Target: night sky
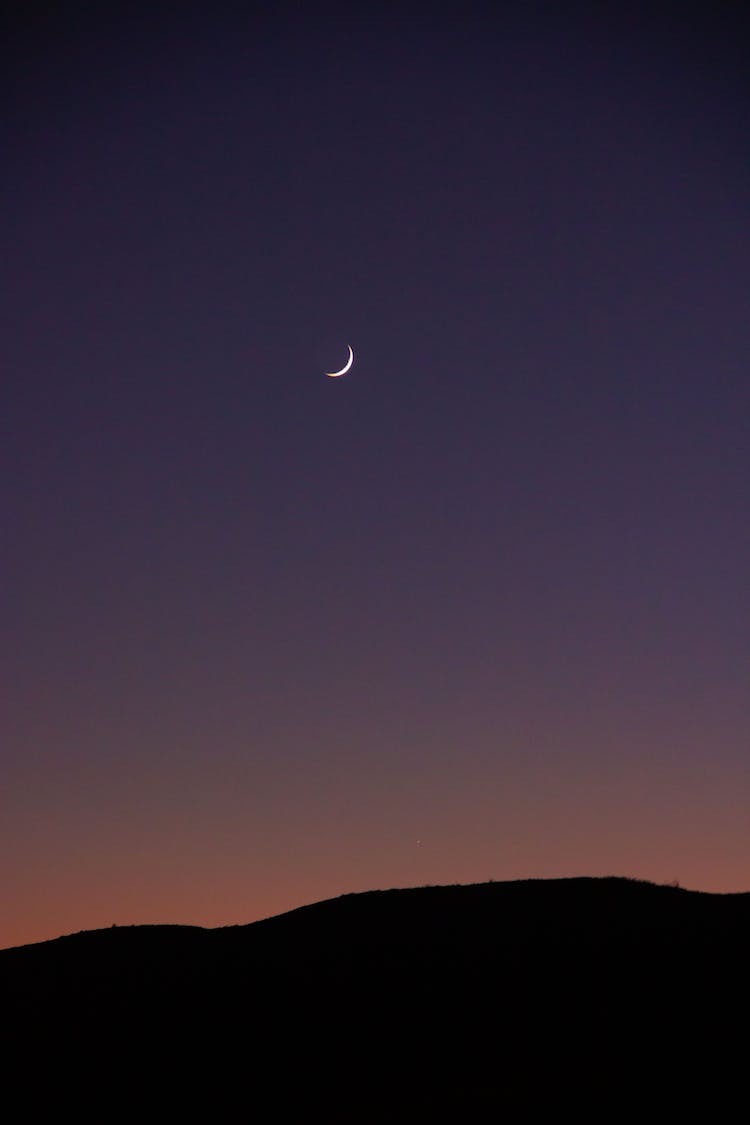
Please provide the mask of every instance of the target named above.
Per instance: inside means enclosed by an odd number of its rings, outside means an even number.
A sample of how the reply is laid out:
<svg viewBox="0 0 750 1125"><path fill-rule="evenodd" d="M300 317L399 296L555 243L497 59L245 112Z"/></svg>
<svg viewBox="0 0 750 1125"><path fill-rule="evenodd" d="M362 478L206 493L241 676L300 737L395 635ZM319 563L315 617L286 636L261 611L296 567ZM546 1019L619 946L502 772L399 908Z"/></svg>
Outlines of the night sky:
<svg viewBox="0 0 750 1125"><path fill-rule="evenodd" d="M391 886L615 873L720 892L750 885L750 544L749 525L750 37L735 5L468 3L362 13L365 5L130 5L120 17L110 5L19 7L5 35L2 206L4 261L2 412L2 736L0 834L1 946L117 923L239 923L345 892ZM344 378L328 379L352 345L356 362Z"/></svg>

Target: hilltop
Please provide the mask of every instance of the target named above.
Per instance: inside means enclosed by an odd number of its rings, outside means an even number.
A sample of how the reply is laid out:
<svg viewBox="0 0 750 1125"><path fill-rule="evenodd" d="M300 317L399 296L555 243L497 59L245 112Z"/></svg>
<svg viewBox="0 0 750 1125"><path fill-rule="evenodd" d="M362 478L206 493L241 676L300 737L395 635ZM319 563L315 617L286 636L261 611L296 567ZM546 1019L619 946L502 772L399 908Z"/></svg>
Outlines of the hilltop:
<svg viewBox="0 0 750 1125"><path fill-rule="evenodd" d="M212 929L182 926L122 926L77 934L0 952L0 983L5 1025L15 1046L26 1044L36 1057L83 1058L106 1071L126 1059L136 1078L146 1069L160 1097L166 1094L164 1070L156 1060L178 1060L182 1080L168 1083L169 1094L179 1105L196 1077L235 1106L239 1087L260 1098L325 1109L326 1120L414 1120L415 1106L423 1106L416 1120L455 1120L471 1103L480 1116L495 1099L548 1098L547 1084L587 1075L584 1087L611 1085L616 1071L638 1072L629 1082L662 1081L672 1065L683 1068L697 1055L703 1069L727 1027L728 1013L749 1000L745 963L750 941L750 894L715 895L624 879L579 878L376 891L343 896L248 925ZM367 1090L367 1104L350 1108Z"/></svg>

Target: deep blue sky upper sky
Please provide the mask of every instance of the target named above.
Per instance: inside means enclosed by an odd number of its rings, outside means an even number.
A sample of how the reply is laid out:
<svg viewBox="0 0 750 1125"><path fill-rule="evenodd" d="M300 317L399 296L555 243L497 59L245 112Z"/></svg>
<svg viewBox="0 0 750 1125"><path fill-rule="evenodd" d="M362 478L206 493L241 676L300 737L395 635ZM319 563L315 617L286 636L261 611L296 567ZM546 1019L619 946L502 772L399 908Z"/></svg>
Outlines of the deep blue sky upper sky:
<svg viewBox="0 0 750 1125"><path fill-rule="evenodd" d="M466 4L427 12L396 4L364 16L357 5L188 5L98 13L24 8L9 29L2 208L6 251L2 408L4 680L9 687L3 755L5 859L18 921L4 944L111 921L240 921L328 894L380 885L556 874L623 873L729 890L747 886L748 708L748 26L732 5ZM344 380L326 380L352 344L357 362Z"/></svg>

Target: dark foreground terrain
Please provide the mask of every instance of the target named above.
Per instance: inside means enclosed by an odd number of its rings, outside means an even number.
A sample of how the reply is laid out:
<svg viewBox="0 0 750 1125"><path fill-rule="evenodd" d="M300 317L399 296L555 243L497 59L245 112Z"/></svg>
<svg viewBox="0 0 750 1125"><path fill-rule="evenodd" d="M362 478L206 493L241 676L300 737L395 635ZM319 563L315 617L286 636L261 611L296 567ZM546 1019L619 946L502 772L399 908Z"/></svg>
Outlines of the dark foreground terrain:
<svg viewBox="0 0 750 1125"><path fill-rule="evenodd" d="M623 879L577 878L396 890L344 896L254 924L213 930L176 926L116 927L0 952L3 1058L10 1079L24 1094L25 1120L36 1120L35 1107L55 1101L61 1109L75 1103L79 1119L208 1120L295 1121L544 1121L571 1114L580 1121L655 1120L699 1108L717 1120L729 1119L724 1103L746 1074L750 936L750 895L711 895Z"/></svg>

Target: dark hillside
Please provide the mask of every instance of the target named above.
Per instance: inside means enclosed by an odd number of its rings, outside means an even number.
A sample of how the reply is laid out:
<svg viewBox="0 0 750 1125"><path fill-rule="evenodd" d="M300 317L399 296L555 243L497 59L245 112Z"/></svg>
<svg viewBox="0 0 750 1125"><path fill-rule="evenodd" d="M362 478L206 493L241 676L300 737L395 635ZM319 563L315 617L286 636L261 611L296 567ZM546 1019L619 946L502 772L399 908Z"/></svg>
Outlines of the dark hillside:
<svg viewBox="0 0 750 1125"><path fill-rule="evenodd" d="M95 1060L100 1073L127 1060L136 1081L147 1070L156 1090L165 1095L165 1074L177 1059L184 1081L167 1083L171 1098L184 1099L193 1079L236 1106L237 1084L248 1083L258 1098L314 1106L324 1100L328 1120L413 1120L417 1103L424 1120L456 1119L447 1105L486 1107L501 1099L549 1100L552 1082L559 1098L575 1075L579 1099L616 1085L624 1099L646 1083L663 1086L675 1067L705 1075L717 1055L729 1069L740 1043L731 1027L749 1003L747 952L750 947L750 895L711 895L621 879L570 879L395 890L344 896L250 925L211 930L174 926L117 927L0 952L0 989L8 1044L14 1054ZM367 1105L345 1108L367 1089Z"/></svg>

